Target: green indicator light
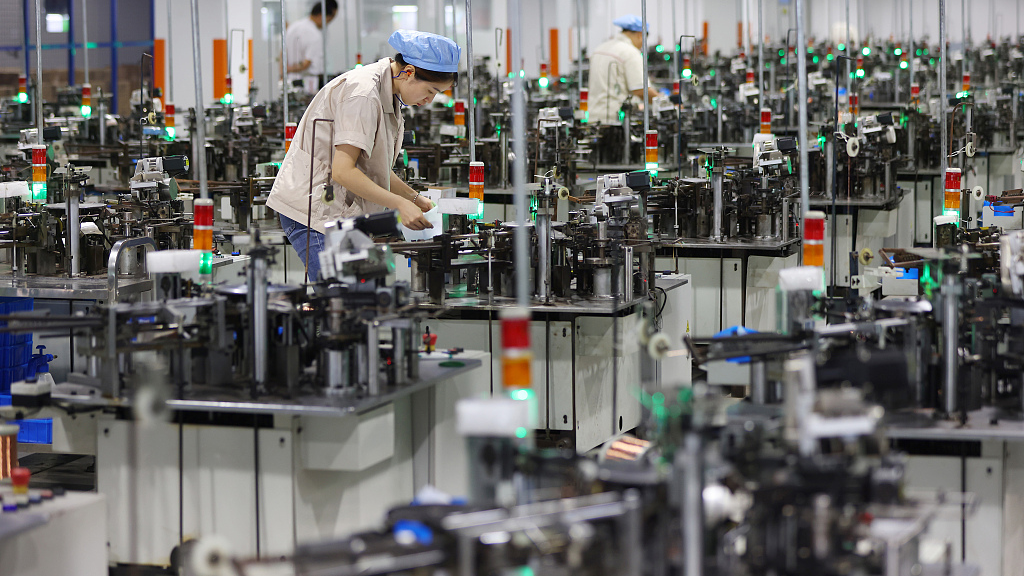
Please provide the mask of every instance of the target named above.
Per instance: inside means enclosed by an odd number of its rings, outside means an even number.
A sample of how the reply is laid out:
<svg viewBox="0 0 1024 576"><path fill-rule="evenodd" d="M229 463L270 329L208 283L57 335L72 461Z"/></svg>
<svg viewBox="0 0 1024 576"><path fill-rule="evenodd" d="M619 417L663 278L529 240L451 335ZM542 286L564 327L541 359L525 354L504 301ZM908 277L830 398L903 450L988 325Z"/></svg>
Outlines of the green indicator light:
<svg viewBox="0 0 1024 576"><path fill-rule="evenodd" d="M27 95L28 94L24 92L20 92L17 97L18 102L22 103L26 103L28 99Z"/></svg>
<svg viewBox="0 0 1024 576"><path fill-rule="evenodd" d="M83 105L82 107L81 105L81 115L86 118L91 117L92 110L91 106L87 105Z"/></svg>
<svg viewBox="0 0 1024 576"><path fill-rule="evenodd" d="M781 58L780 63L780 65L784 65L783 66L787 64L787 59L785 58Z"/></svg>
<svg viewBox="0 0 1024 576"><path fill-rule="evenodd" d="M923 51L923 55L928 55L929 53L929 51L926 47Z"/></svg>
<svg viewBox="0 0 1024 576"><path fill-rule="evenodd" d="M671 61L672 57L670 54L665 54L664 57L665 61Z"/></svg>
<svg viewBox="0 0 1024 576"><path fill-rule="evenodd" d="M813 54L814 52L814 48L810 46L807 49L807 53L809 54Z"/></svg>
<svg viewBox="0 0 1024 576"><path fill-rule="evenodd" d="M681 50L681 46L678 44L676 45L675 46L675 51L677 51L677 52Z"/></svg>
<svg viewBox="0 0 1024 576"><path fill-rule="evenodd" d="M201 254L199 272L202 275L212 275L212 253L205 251Z"/></svg>
<svg viewBox="0 0 1024 576"><path fill-rule="evenodd" d="M454 100L449 100L445 105L450 108L454 106Z"/></svg>
<svg viewBox="0 0 1024 576"><path fill-rule="evenodd" d="M512 391L510 395L513 400L528 400L533 398L534 394L532 389L528 388L520 388Z"/></svg>
<svg viewBox="0 0 1024 576"><path fill-rule="evenodd" d="M625 112L620 110L618 115L619 121L620 122L622 122L625 118Z"/></svg>
<svg viewBox="0 0 1024 576"><path fill-rule="evenodd" d="M901 61L900 64L900 69L907 69L908 67L908 62L906 61Z"/></svg>
<svg viewBox="0 0 1024 576"><path fill-rule="evenodd" d="M899 56L901 56L903 52L902 49L898 48L897 47L894 51L894 55Z"/></svg>
<svg viewBox="0 0 1024 576"><path fill-rule="evenodd" d="M864 46L862 50L862 54L865 56L869 56L871 52L871 51L870 47L866 46Z"/></svg>
<svg viewBox="0 0 1024 576"><path fill-rule="evenodd" d="M548 88L549 84L549 82L548 78L543 77L538 80L538 84L540 88L544 89Z"/></svg>
<svg viewBox="0 0 1024 576"><path fill-rule="evenodd" d="M583 123L587 123L589 120L589 111L587 111L584 113L584 117L582 121Z"/></svg>
<svg viewBox="0 0 1024 576"><path fill-rule="evenodd" d="M831 54L827 54L827 57L826 57L828 61L832 61L834 58L835 57Z"/></svg>
<svg viewBox="0 0 1024 576"><path fill-rule="evenodd" d="M664 51L664 46L660 44L658 45L656 45L655 50L659 53L663 53Z"/></svg>
<svg viewBox="0 0 1024 576"><path fill-rule="evenodd" d="M858 69L856 72L856 76L859 78L863 78L865 75L865 71L862 69Z"/></svg>
<svg viewBox="0 0 1024 576"><path fill-rule="evenodd" d="M363 64L356 64L355 67L356 69L364 67L363 66Z"/></svg>
<svg viewBox="0 0 1024 576"><path fill-rule="evenodd" d="M660 405L664 404L665 398L664 393L658 392L652 395L652 400L655 405Z"/></svg>
<svg viewBox="0 0 1024 576"><path fill-rule="evenodd" d="M522 427L518 427L516 430L515 434L517 438L522 439L526 437L527 433L527 432L526 428Z"/></svg>
<svg viewBox="0 0 1024 576"><path fill-rule="evenodd" d="M85 44L85 47L88 49L98 48L98 43L93 42L89 42Z"/></svg>
<svg viewBox="0 0 1024 576"><path fill-rule="evenodd" d="M176 128L174 127L168 127L165 129L168 140L174 140L176 137Z"/></svg>
<svg viewBox="0 0 1024 576"><path fill-rule="evenodd" d="M846 49L846 48L845 44L839 44L837 47L839 51L845 51Z"/></svg>
<svg viewBox="0 0 1024 576"><path fill-rule="evenodd" d="M819 57L816 55L812 57L812 63L817 64L819 61Z"/></svg>
<svg viewBox="0 0 1024 576"><path fill-rule="evenodd" d="M31 187L32 191L31 197L33 201L45 201L47 198L47 184L44 182L33 182Z"/></svg>
<svg viewBox="0 0 1024 576"><path fill-rule="evenodd" d="M929 59L929 64L930 66L934 66L935 64L935 60L936 59L933 58Z"/></svg>
<svg viewBox="0 0 1024 576"><path fill-rule="evenodd" d="M525 70L520 70L520 78L525 78Z"/></svg>
<svg viewBox="0 0 1024 576"><path fill-rule="evenodd" d="M568 80L564 77L563 77L559 79L560 83L567 83Z"/></svg>
<svg viewBox="0 0 1024 576"><path fill-rule="evenodd" d="M713 98L710 101L712 108L717 108L717 99Z"/></svg>
<svg viewBox="0 0 1024 576"><path fill-rule="evenodd" d="M685 78L690 78L692 75L692 71L689 69L684 69L682 73L682 77Z"/></svg>
<svg viewBox="0 0 1024 576"><path fill-rule="evenodd" d="M778 54L782 58L785 54L784 50L780 50L779 49Z"/></svg>
<svg viewBox="0 0 1024 576"><path fill-rule="evenodd" d="M715 70L713 69L709 71L709 73L710 77L714 77L716 74Z"/></svg>
<svg viewBox="0 0 1024 576"><path fill-rule="evenodd" d="M233 101L233 95L229 92L224 95L221 101L223 104L230 105Z"/></svg>

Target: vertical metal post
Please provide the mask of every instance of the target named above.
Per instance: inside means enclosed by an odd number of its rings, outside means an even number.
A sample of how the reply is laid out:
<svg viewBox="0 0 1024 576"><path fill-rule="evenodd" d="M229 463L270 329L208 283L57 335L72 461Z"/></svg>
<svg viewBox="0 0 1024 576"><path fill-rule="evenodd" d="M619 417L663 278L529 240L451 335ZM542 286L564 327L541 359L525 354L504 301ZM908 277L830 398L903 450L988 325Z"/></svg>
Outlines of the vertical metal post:
<svg viewBox="0 0 1024 576"><path fill-rule="evenodd" d="M118 11L117 0L111 0L110 10L111 46L111 114L117 114L119 110L119 89L118 85L119 75L119 50L118 46L119 42L117 33L118 23L117 11Z"/></svg>
<svg viewBox="0 0 1024 576"><path fill-rule="evenodd" d="M850 0L846 0L846 54L847 58L846 65L846 77L845 82L846 86L847 98L849 99L851 92L851 59L852 41L850 23ZM806 211L806 208L801 209Z"/></svg>
<svg viewBox="0 0 1024 576"><path fill-rule="evenodd" d="M326 81L327 51L327 21L326 0L320 0L321 12L321 37L322 59L320 72L322 80ZM347 13L347 0L341 0L344 4ZM347 16L345 20L347 24Z"/></svg>
<svg viewBox="0 0 1024 576"><path fill-rule="evenodd" d="M171 0L165 0L167 8L167 30L165 44L166 48L165 53L167 74L166 91L164 104L173 103L173 59L172 40L173 36L172 29L172 18L173 16L171 4Z"/></svg>
<svg viewBox="0 0 1024 576"><path fill-rule="evenodd" d="M362 0L355 0L355 10L356 32L356 54L362 54L362 48L361 41L362 35L362 30L361 26L362 20Z"/></svg>
<svg viewBox="0 0 1024 576"><path fill-rule="evenodd" d="M74 1L68 2L68 35L67 39L68 45L68 86L75 86L75 41L74 30L75 26Z"/></svg>
<svg viewBox="0 0 1024 576"><path fill-rule="evenodd" d="M209 198L207 175L207 167L205 149L205 121L204 94L202 86L202 70L199 23L199 0L191 0L191 10L192 32L194 78L195 90L195 112L196 128L195 133L190 135L198 157L194 159L198 167L198 178L200 186L200 198L205 199Z"/></svg>
<svg viewBox="0 0 1024 576"><path fill-rule="evenodd" d="M516 272L516 293L517 305L524 308L528 306L530 297L529 282L530 256L527 224L528 220L526 182L526 165L528 160L526 153L526 124L523 79L521 74L522 48L521 0L509 0L507 10L509 23L513 70L513 86L511 108L512 133L514 138L513 187L514 206L517 225L514 232L514 259Z"/></svg>
<svg viewBox="0 0 1024 576"><path fill-rule="evenodd" d="M945 276L941 290L944 305L943 332L944 365L943 382L944 406L947 415L952 415L958 408L957 396L958 370L959 288L958 281L958 274L948 272ZM944 10L944 0L940 0L940 11Z"/></svg>
<svg viewBox="0 0 1024 576"><path fill-rule="evenodd" d="M36 99L35 106L37 130L37 144L44 144L43 138L44 126L43 122L42 67L42 0L36 0L36 44L35 48L36 58Z"/></svg>
<svg viewBox="0 0 1024 576"><path fill-rule="evenodd" d="M758 51L758 55L759 85L758 83L759 93L758 97L761 107L767 107L768 103L765 97L763 51L763 41L764 37L763 30L763 0L758 0L758 37L757 41Z"/></svg>
<svg viewBox="0 0 1024 576"><path fill-rule="evenodd" d="M946 80L947 56L946 41L947 37L946 22L946 0L939 0L939 34L940 52L938 97L939 103L940 127L940 169L939 176L941 184L944 180L946 170L948 166L948 150L947 117L946 112L948 105L946 98Z"/></svg>
<svg viewBox="0 0 1024 576"><path fill-rule="evenodd" d="M796 0L797 37L798 87L799 104L798 109L799 131L798 136L800 171L801 225L804 217L809 208L809 176L807 139L808 129L807 100L807 73L806 64L807 54L806 49L803 48L806 42L804 28L804 0Z"/></svg>
<svg viewBox="0 0 1024 576"><path fill-rule="evenodd" d="M23 43L24 65L24 74L27 80L31 75L30 55L29 44L30 30L29 3L30 0L23 0L22 6L23 10Z"/></svg>
<svg viewBox="0 0 1024 576"><path fill-rule="evenodd" d="M647 17L647 0L641 0L642 38L643 74L643 95L642 100L644 104L643 126L645 138L649 127L650 109L651 101L649 98L649 80L648 57L648 31L649 27Z"/></svg>
<svg viewBox="0 0 1024 576"><path fill-rule="evenodd" d="M909 0L909 17L908 21L909 27L909 35L910 53L908 58L909 70L909 81L911 86L914 82L915 76L915 68L914 64L916 53L914 43L914 31L913 26L914 22L913 11L914 0Z"/></svg>
<svg viewBox="0 0 1024 576"><path fill-rule="evenodd" d="M471 0L466 0L465 5L466 42L467 50L468 103L467 107L468 119L467 117L469 144L469 159L471 163L476 161L475 139L476 131L476 105L474 87L473 37L471 10Z"/></svg>
<svg viewBox="0 0 1024 576"><path fill-rule="evenodd" d="M702 440L699 431L690 431L685 434L683 449L677 453L676 469L682 468L682 525L684 566L683 576L703 576L704 538L703 477L704 473Z"/></svg>
<svg viewBox="0 0 1024 576"><path fill-rule="evenodd" d="M79 198L80 188L76 182L70 191L66 199L67 207L67 226L68 244L70 260L70 277L77 277L80 273L81 264L80 249L80 236L81 230Z"/></svg>
<svg viewBox="0 0 1024 576"><path fill-rule="evenodd" d="M583 64L582 60L583 56L582 39L582 19L581 0L575 0L576 27L577 43L577 99L578 105L582 100L582 96L581 92L583 88Z"/></svg>
<svg viewBox="0 0 1024 576"><path fill-rule="evenodd" d="M87 10L88 0L82 0L82 38L83 54L84 76L84 83L89 84L90 82L90 76L88 36L88 17ZM169 0L167 0L169 5Z"/></svg>
<svg viewBox="0 0 1024 576"><path fill-rule="evenodd" d="M282 89L282 97L283 125L286 126L289 120L288 97L288 93L287 50L285 37L286 31L286 19L285 0L280 0L281 27L280 30L281 37Z"/></svg>

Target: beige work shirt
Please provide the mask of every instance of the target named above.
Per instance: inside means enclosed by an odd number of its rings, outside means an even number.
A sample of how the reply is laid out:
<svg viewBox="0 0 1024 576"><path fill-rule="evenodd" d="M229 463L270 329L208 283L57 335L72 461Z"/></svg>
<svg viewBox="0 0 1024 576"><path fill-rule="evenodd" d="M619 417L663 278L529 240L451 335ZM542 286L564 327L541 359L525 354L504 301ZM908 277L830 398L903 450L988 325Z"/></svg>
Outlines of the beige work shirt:
<svg viewBox="0 0 1024 576"><path fill-rule="evenodd" d="M599 45L590 56L589 121L593 123L619 124L618 112L625 100L631 97L631 91L643 89L643 56L626 35L620 32L614 37Z"/></svg>
<svg viewBox="0 0 1024 576"><path fill-rule="evenodd" d="M335 200L329 204L322 201L322 186L326 181L336 145L349 144L361 150L355 166L385 190L390 190L390 178L395 161L401 151L404 122L397 99L392 90L391 58L384 58L375 63L352 70L332 80L316 94L297 126L296 133L267 201L267 206L281 214L304 225L309 214L310 190L310 167L312 163L312 206L310 228L323 233L327 222L385 210L382 206L365 200L335 183ZM328 119L334 126L333 143L328 122L316 122L316 143L314 151L313 140L314 119Z"/></svg>

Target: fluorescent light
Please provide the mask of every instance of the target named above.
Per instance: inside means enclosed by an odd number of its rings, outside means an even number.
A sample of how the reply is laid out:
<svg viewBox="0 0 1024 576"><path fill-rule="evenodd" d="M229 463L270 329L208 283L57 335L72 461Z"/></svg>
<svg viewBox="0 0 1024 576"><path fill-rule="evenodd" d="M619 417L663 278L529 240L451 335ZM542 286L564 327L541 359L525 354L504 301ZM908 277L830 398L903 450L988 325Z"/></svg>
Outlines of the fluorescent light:
<svg viewBox="0 0 1024 576"><path fill-rule="evenodd" d="M395 5L391 8L393 13L418 13L418 6L414 5Z"/></svg>

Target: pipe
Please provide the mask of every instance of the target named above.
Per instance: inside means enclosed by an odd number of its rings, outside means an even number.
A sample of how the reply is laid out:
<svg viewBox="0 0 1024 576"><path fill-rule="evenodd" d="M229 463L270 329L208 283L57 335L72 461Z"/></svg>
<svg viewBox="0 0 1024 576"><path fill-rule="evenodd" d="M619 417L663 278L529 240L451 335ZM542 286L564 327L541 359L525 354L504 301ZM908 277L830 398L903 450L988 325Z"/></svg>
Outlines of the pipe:
<svg viewBox="0 0 1024 576"><path fill-rule="evenodd" d="M171 0L165 0L167 7L167 34L165 55L166 59L167 75L166 92L164 100L164 104L173 103L173 69L172 40L173 36L172 29L172 20L173 16L172 9ZM88 68L86 68L86 74L88 74Z"/></svg>
<svg viewBox="0 0 1024 576"><path fill-rule="evenodd" d="M950 273L945 276L942 288L942 292L944 308L943 329L944 366L943 379L944 407L947 415L952 415L957 409L958 355L959 302L957 296L959 292L958 275L954 273ZM940 10L944 7L940 6Z"/></svg>
<svg viewBox="0 0 1024 576"><path fill-rule="evenodd" d="M191 8L193 55L194 78L195 88L195 107L196 133L189 136L194 140L198 158L194 158L198 167L198 178L200 186L200 198L205 199L209 198L207 174L207 166L205 150L205 108L203 102L201 50L199 28L199 0L191 0Z"/></svg>
<svg viewBox="0 0 1024 576"><path fill-rule="evenodd" d="M326 9L326 0L320 0L321 12L321 38L322 58L320 74L322 80L326 83L327 49L327 23L328 17ZM345 21L347 26L347 0L342 0L346 11ZM347 64L347 52L346 54L346 66ZM346 43L346 53L347 51L347 41Z"/></svg>
<svg viewBox="0 0 1024 576"><path fill-rule="evenodd" d="M37 129L37 144L44 145L43 134L44 130L43 113L42 74L42 0L36 0L36 44L35 48L36 56L36 97L35 106Z"/></svg>
<svg viewBox="0 0 1024 576"><path fill-rule="evenodd" d="M67 207L67 230L70 259L70 277L77 277L80 273L80 237L81 223L79 213L79 188L76 182L73 192L66 197Z"/></svg>
<svg viewBox="0 0 1024 576"><path fill-rule="evenodd" d="M251 259L249 291L253 317L253 357L254 365L253 380L255 391L263 393L267 377L268 331L268 308L267 261L264 256L259 255Z"/></svg>
<svg viewBox="0 0 1024 576"><path fill-rule="evenodd" d="M947 38L945 0L939 0L939 41L940 45L939 86L940 146L940 170L939 174L940 182L944 182L945 173L948 166L948 151L947 118L946 111L948 104L946 100L946 79L947 57L946 42Z"/></svg>
<svg viewBox="0 0 1024 576"><path fill-rule="evenodd" d="M801 225L803 221L803 217L809 209L809 175L807 138L808 130L807 97L807 72L806 65L807 53L804 47L806 43L804 29L803 0L796 0L797 37L798 87L799 104L798 109L799 131L798 136L800 171Z"/></svg>
<svg viewBox="0 0 1024 576"><path fill-rule="evenodd" d="M648 29L649 27L647 17L647 0L641 0L642 38L643 72L643 97L644 107L643 126L645 138L646 134L649 129L649 123L650 107L653 102L649 97L649 78L648 55ZM629 145L629 135L627 132L627 148Z"/></svg>
<svg viewBox="0 0 1024 576"><path fill-rule="evenodd" d="M757 43L758 49L759 90L758 97L761 107L768 107L769 103L765 100L764 70L763 55L763 41L764 37L763 30L763 0L758 0L758 39Z"/></svg>
<svg viewBox="0 0 1024 576"><path fill-rule="evenodd" d="M683 447L677 459L677 468L682 468L682 526L684 567L683 565L683 576L703 576L704 537L703 478L704 474L702 440L699 432L691 431L686 433Z"/></svg>
<svg viewBox="0 0 1024 576"><path fill-rule="evenodd" d="M82 0L82 36L83 54L84 76L84 84L90 84L89 71L90 73L89 58L88 35L87 2L87 0Z"/></svg>
<svg viewBox="0 0 1024 576"><path fill-rule="evenodd" d="M916 53L914 43L914 36L913 25L914 21L913 12L913 8L914 0L909 0L909 16L908 23L909 27L910 53L908 58L909 70L909 81L911 86L914 82L915 72L914 62Z"/></svg>
<svg viewBox="0 0 1024 576"><path fill-rule="evenodd" d="M851 84L851 66L852 58L851 53L853 41L852 40L850 26L850 0L846 0L846 55L847 59L846 66L846 88L847 98L850 99L852 85Z"/></svg>
<svg viewBox="0 0 1024 576"><path fill-rule="evenodd" d="M286 126L289 120L288 95L287 60L287 50L285 38L286 28L286 19L285 0L280 0L281 26L280 32L281 36L282 90L282 94L283 126Z"/></svg>
<svg viewBox="0 0 1024 576"><path fill-rule="evenodd" d="M476 162L475 140L476 132L475 128L476 116L476 104L474 94L474 76L473 53L471 0L466 0L465 7L466 40L467 52L468 102L467 108L468 118L467 118L469 142L469 158L470 162Z"/></svg>
<svg viewBox="0 0 1024 576"><path fill-rule="evenodd" d="M517 224L514 237L514 259L516 272L516 297L518 307L525 308L529 305L530 292L528 279L530 266L529 242L527 226L528 218L526 182L526 124L523 79L520 73L522 58L521 0L509 0L507 9L510 27L512 60L514 66L511 114L512 132L514 136L513 189L514 208Z"/></svg>
<svg viewBox="0 0 1024 576"><path fill-rule="evenodd" d="M581 0L575 0L576 29L577 41L577 88L578 106L582 102L583 78L583 67L582 28L582 19Z"/></svg>
<svg viewBox="0 0 1024 576"><path fill-rule="evenodd" d="M723 191L724 169L724 158L716 158L712 171L713 211L713 217L711 235L712 240L718 242L723 241L723 234L722 230L723 222Z"/></svg>

